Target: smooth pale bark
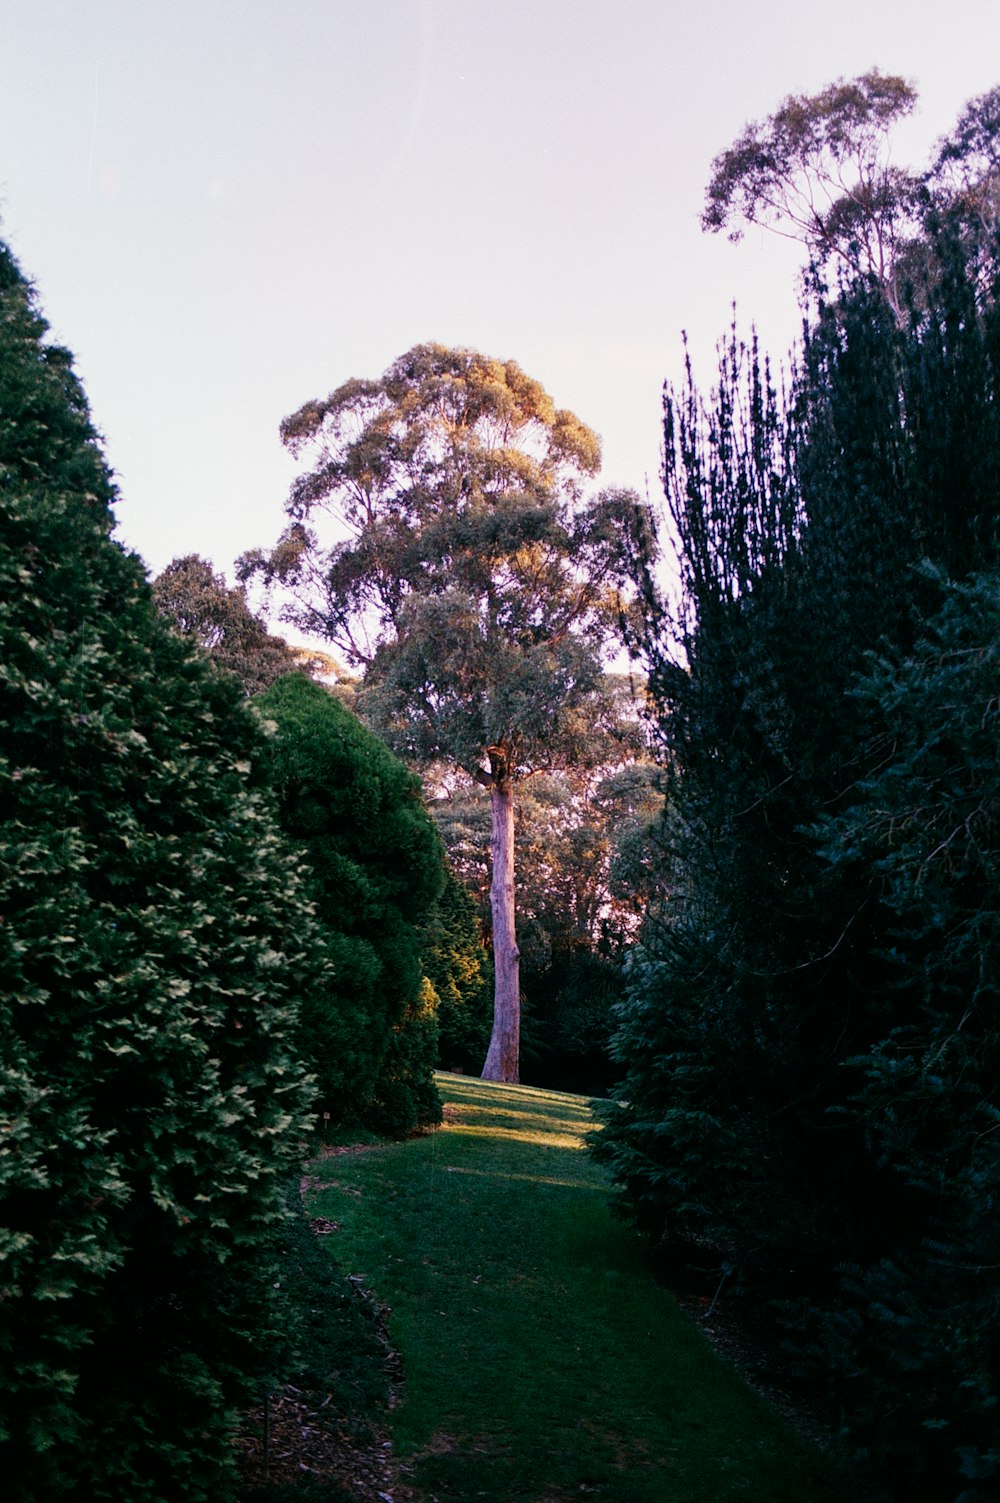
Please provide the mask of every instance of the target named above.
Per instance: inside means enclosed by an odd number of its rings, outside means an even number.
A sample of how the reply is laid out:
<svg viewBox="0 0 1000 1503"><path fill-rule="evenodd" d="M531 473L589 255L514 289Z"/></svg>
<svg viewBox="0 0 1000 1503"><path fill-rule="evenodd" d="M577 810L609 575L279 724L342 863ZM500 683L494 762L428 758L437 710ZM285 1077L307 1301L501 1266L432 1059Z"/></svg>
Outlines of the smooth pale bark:
<svg viewBox="0 0 1000 1503"><path fill-rule="evenodd" d="M519 950L516 943L514 868L514 802L512 781L506 778L494 782L491 791L492 814L491 845L492 861L491 896L495 982L493 1034L482 1074L483 1079L512 1083L519 1081L520 999L519 974Z"/></svg>

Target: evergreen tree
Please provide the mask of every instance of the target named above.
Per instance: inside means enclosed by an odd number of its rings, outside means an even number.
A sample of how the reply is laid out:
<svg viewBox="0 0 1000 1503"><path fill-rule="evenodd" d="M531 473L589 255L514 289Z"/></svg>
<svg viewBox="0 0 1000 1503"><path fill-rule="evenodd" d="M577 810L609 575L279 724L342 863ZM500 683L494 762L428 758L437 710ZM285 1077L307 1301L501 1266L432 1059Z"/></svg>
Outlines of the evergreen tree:
<svg viewBox="0 0 1000 1503"><path fill-rule="evenodd" d="M1000 1468L1000 1434L994 1414L1000 1377L998 1247L1000 1243L1000 1059L1000 770L997 680L1000 663L1000 569L957 585L936 574L926 581L942 598L911 652L874 659L855 690L855 701L880 730L870 750L870 772L843 813L821 819L814 832L828 863L831 889L869 887L887 942L879 1036L866 1051L845 1061L846 1088L840 1118L864 1143L884 1187L876 1260L858 1260L843 1272L844 1290L809 1324L813 1339L834 1376L839 1399L851 1406L853 1427L890 1466L912 1449L912 1415L921 1415L925 1441L908 1464L922 1481L959 1470L966 1479L994 1478ZM859 1396L854 1371L860 1365L867 1374ZM898 1392L905 1385L906 1413L898 1410Z"/></svg>
<svg viewBox="0 0 1000 1503"><path fill-rule="evenodd" d="M300 1153L306 1097L295 1041L297 997L316 982L315 939L297 866L284 847L257 770L262 738L236 687L218 678L158 619L139 561L111 541L113 488L66 352L49 344L33 295L6 248L0 250L0 1165L0 1465L6 1496L21 1503L44 1499L221 1500L232 1495L229 1426L233 1407L258 1388L268 1359L269 1268L288 1175Z"/></svg>
<svg viewBox="0 0 1000 1503"><path fill-rule="evenodd" d="M809 334L787 404L752 351L729 345L711 404L691 389L666 403L666 483L682 562L684 598L674 621L661 614L647 641L655 660L651 683L668 767L660 904L637 953L614 1047L625 1073L596 1149L618 1179L628 1211L659 1243L780 1310L806 1367L835 1391L854 1437L912 1497L953 1498L962 1477L982 1479L996 1463L997 1349L979 1323L992 1312L998 1162L993 1151L998 1034L991 1008L993 786L999 765L989 697L1000 551L1000 320L994 295L983 296L981 252L944 237L935 249L935 270L901 324L877 286L862 281L823 311Z"/></svg>
<svg viewBox="0 0 1000 1503"><path fill-rule="evenodd" d="M311 891L333 966L332 978L302 1001L303 1049L318 1077L321 1106L336 1120L396 1133L440 1119L440 1104L432 1076L437 1045L434 998L421 969L421 932L445 882L441 844L422 800L419 780L330 692L299 674L284 677L255 703L276 729L269 742L269 767L284 831L302 849L312 877Z"/></svg>

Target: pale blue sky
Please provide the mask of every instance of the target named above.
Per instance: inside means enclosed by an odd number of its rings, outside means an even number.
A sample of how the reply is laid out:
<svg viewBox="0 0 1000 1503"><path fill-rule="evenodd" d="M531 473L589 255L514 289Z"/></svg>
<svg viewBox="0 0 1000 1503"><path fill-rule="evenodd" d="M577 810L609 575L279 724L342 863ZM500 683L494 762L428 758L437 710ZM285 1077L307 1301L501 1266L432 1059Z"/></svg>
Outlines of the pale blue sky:
<svg viewBox="0 0 1000 1503"><path fill-rule="evenodd" d="M73 349L122 489L121 533L155 571L180 552L200 551L226 570L240 551L275 539L293 466L276 437L281 417L351 376L375 376L412 344L431 339L514 359L604 437L603 483L656 488L661 383L680 373L682 328L704 377L733 300L779 356L796 331L795 252L776 238L753 231L740 247L701 234L697 221L710 163L749 119L767 115L783 97L876 67L908 76L921 88L921 112L899 133L900 158L920 165L967 98L1000 83L1000 0L838 0L838 4L790 0L342 0L0 0L0 204L4 234L36 283L57 337Z"/></svg>

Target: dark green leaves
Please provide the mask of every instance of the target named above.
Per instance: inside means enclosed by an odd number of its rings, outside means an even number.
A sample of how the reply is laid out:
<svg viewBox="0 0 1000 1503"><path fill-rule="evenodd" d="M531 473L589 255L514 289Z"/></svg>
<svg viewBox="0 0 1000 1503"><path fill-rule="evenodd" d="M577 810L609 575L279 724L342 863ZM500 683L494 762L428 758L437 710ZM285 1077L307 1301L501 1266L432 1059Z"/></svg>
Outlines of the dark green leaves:
<svg viewBox="0 0 1000 1503"><path fill-rule="evenodd" d="M396 1133L439 1118L439 1104L432 1078L436 1041L432 998L425 990L421 966L421 928L431 914L445 879L440 842L422 801L419 782L381 742L327 691L299 675L280 679L256 704L272 725L268 771L277 794L280 820L290 840L303 850L320 929L320 945L331 961L331 971L304 1001L302 1015L303 1049L318 1077L320 1100L334 1120Z"/></svg>
<svg viewBox="0 0 1000 1503"><path fill-rule="evenodd" d="M948 231L934 245L936 268L902 328L878 289L862 281L822 314L810 334L787 405L739 346L727 347L712 403L689 390L668 402L666 487L681 547L684 596L675 634L654 635L653 688L668 765L659 903L648 924L613 1047L626 1074L596 1150L612 1168L632 1217L687 1263L735 1268L742 1288L783 1321L797 1368L821 1389L897 1490L950 1501L965 1477L993 1475L997 1462L996 1250L1000 1236L997 842L1000 784L996 712L1000 351L996 301L984 292L979 248Z"/></svg>
<svg viewBox="0 0 1000 1503"><path fill-rule="evenodd" d="M268 1363L270 1263L288 1173L300 1151L307 1097L295 1041L297 999L317 978L310 916L301 878L253 776L263 739L237 688L217 678L158 618L138 562L109 540L113 490L67 358L42 344L45 327L7 251L0 249L0 1129L0 1463L12 1499L95 1498L222 1500L231 1493L230 1415L254 1388Z"/></svg>

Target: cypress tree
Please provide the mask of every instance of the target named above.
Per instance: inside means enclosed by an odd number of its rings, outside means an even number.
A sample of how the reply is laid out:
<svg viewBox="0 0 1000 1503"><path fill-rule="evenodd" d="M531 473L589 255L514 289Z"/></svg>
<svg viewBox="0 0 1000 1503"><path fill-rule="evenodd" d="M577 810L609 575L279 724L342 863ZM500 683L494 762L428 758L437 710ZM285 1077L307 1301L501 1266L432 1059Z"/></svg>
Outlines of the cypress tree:
<svg viewBox="0 0 1000 1503"><path fill-rule="evenodd" d="M67 353L50 344L32 292L7 249L0 247L0 1260L0 1468L6 1497L21 1503L44 1499L222 1500L232 1495L229 1435L232 1408L257 1389L267 1361L269 1262L290 1170L300 1152L306 1097L294 1039L297 998L316 966L310 918L294 859L286 852L257 769L263 739L236 686L215 675L158 619L140 562L112 540L114 488Z"/></svg>
<svg viewBox="0 0 1000 1503"><path fill-rule="evenodd" d="M667 400L667 494L681 549L684 595L678 621L653 623L651 685L668 762L660 904L635 957L614 1048L625 1073L596 1149L621 1185L623 1206L665 1249L761 1302L783 1323L803 1372L826 1387L858 1444L910 1498L952 1499L965 1482L993 1477L1000 1467L996 1414L1000 1371L994 1335L1000 1160L996 1159L995 882L997 752L994 705L997 578L1000 566L1000 315L976 265L943 233L935 248L935 271L901 327L876 287L851 286L810 329L788 401L780 400L755 354L730 345L710 404L692 390Z"/></svg>

